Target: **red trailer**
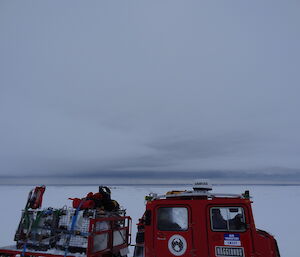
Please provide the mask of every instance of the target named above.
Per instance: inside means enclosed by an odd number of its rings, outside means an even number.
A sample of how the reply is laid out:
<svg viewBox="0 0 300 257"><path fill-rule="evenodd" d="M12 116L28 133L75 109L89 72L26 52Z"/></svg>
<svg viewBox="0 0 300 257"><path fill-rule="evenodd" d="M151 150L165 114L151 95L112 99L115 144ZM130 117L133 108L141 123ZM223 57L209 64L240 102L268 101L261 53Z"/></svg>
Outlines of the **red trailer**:
<svg viewBox="0 0 300 257"><path fill-rule="evenodd" d="M129 252L128 247L131 242L131 218L126 215L126 210L121 209L117 201L111 199L111 193L109 188L104 186L99 186L99 191L95 194L91 192L81 199L77 198L68 198L72 201L73 207L52 208L54 207L41 208L43 194L45 190L46 186L38 186L29 192L28 198L24 209L22 212L21 219L14 238L16 242L15 246L4 247L0 249L0 256L30 256L61 257L74 256L101 257L126 256Z"/></svg>
<svg viewBox="0 0 300 257"><path fill-rule="evenodd" d="M86 252L82 252L80 253L69 250L66 251L62 249L60 250L56 248L50 249L46 251L35 250L31 249L26 249L23 247L20 248L16 246L2 247L0 250L0 256L9 256L13 257L17 256L33 256L56 257L77 257L81 256L94 257L101 257L124 256L128 255L128 245L130 245L131 231L131 218L128 216L121 217L107 217L103 218L91 219L88 228L88 232L85 236L87 237L87 245ZM78 230L73 232L73 237L79 236ZM107 229L100 229L104 228L100 225L104 223Z"/></svg>

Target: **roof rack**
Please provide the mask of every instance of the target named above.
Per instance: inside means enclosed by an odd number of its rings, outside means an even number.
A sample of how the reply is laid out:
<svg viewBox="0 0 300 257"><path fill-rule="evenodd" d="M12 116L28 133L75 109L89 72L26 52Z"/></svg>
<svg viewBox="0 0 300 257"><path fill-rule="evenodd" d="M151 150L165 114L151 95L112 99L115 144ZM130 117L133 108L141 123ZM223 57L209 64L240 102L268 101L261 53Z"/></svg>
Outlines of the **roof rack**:
<svg viewBox="0 0 300 257"><path fill-rule="evenodd" d="M210 193L206 191L182 191L184 192L179 192L175 194L171 194L159 195L155 193L150 193L149 196L146 197L146 200L151 200L162 199L173 198L182 197L205 196L209 198L221 197L238 198L249 198L243 194L237 194L219 193Z"/></svg>

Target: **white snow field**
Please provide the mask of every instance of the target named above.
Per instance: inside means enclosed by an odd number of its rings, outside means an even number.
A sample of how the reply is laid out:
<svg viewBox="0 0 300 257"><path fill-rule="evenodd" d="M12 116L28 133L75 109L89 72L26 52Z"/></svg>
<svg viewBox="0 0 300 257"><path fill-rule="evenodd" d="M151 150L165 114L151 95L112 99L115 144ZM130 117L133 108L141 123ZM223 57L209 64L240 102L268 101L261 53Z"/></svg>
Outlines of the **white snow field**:
<svg viewBox="0 0 300 257"><path fill-rule="evenodd" d="M300 186L215 186L212 192L219 193L241 193L249 189L254 202L252 206L256 223L256 227L267 231L274 235L278 242L282 257L299 257L300 253L299 249L300 241L299 230L300 232ZM1 203L0 222L0 246L14 245L13 237L19 221L21 213L21 209L24 208L28 193L33 186L0 186L0 199ZM191 189L189 186L115 186L110 188L112 189L112 198L117 200L123 207L127 209L127 214L133 218L133 244L135 239L136 229L135 225L144 211L144 196L151 192L164 193L170 190L185 189ZM67 199L70 197L83 197L89 192L97 192L98 186L48 186L44 195L43 207L61 207L65 205L71 206L71 201ZM134 251L131 247L131 256Z"/></svg>

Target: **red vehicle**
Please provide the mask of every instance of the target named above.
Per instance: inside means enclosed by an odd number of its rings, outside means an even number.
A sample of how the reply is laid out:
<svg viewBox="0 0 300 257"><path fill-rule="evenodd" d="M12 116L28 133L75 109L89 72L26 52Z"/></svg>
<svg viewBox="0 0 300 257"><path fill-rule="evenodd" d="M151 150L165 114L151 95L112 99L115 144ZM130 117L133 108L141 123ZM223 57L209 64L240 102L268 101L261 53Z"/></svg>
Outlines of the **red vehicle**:
<svg viewBox="0 0 300 257"><path fill-rule="evenodd" d="M147 197L146 210L138 225L137 242L135 249L134 257L172 257L176 256L189 257L221 257L225 256L236 257L278 257L280 256L276 241L273 236L264 231L256 229L254 221L251 206L251 202L248 191L241 195L221 194L213 194L209 193L210 187L207 183L200 182L195 186L193 191L173 191L161 196L153 194Z"/></svg>

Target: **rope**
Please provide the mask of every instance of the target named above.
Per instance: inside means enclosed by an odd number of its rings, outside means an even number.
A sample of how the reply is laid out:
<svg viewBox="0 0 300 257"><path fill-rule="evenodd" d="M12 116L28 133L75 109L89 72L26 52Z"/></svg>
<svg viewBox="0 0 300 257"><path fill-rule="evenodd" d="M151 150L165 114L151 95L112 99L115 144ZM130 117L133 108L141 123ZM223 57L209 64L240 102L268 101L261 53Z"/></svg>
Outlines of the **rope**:
<svg viewBox="0 0 300 257"><path fill-rule="evenodd" d="M82 199L79 205L76 209L73 218L72 216L72 221L70 229L70 233L68 235L65 245L65 252L64 257L66 257L68 252L69 244L74 231L74 230L77 220L78 215L81 207L85 200L86 199Z"/></svg>

